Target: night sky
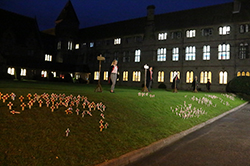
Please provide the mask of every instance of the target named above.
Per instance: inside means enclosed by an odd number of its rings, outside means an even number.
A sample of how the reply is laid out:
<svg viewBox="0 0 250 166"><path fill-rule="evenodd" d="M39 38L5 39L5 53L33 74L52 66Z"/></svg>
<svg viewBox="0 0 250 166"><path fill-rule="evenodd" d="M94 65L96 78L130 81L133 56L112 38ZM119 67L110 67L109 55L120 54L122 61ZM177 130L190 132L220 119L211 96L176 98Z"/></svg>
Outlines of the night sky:
<svg viewBox="0 0 250 166"><path fill-rule="evenodd" d="M109 23L131 19L142 17L145 17L147 12L146 11L147 6L152 5L156 5L155 14L159 14L201 7L224 3L233 2L233 0L153 0L90 0L71 0L72 3L77 15L80 22L80 28L89 27ZM53 28L55 24L55 21L66 4L69 0L0 0L0 8L23 15L34 18L36 17L37 19L40 30L43 30Z"/></svg>

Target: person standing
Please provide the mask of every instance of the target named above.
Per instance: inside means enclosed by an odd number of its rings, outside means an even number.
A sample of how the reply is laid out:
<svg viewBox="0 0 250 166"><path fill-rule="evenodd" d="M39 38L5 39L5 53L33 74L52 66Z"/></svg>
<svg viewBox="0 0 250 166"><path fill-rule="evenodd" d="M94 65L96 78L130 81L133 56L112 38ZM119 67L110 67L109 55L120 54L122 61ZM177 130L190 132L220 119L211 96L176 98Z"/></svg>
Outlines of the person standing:
<svg viewBox="0 0 250 166"><path fill-rule="evenodd" d="M151 90L151 89L153 81L153 67L150 67L148 71L147 72L147 80L146 85L148 89L149 93Z"/></svg>
<svg viewBox="0 0 250 166"><path fill-rule="evenodd" d="M195 76L195 78L192 83L193 91L196 92L197 92L198 84L197 76Z"/></svg>
<svg viewBox="0 0 250 166"><path fill-rule="evenodd" d="M209 78L206 85L208 91L210 91L210 89L211 83Z"/></svg>
<svg viewBox="0 0 250 166"><path fill-rule="evenodd" d="M113 93L114 93L114 90L117 78L118 71L118 67L117 65L118 61L117 60L113 60L113 63L112 61L111 66L109 72L109 83L111 84L111 88L110 92Z"/></svg>

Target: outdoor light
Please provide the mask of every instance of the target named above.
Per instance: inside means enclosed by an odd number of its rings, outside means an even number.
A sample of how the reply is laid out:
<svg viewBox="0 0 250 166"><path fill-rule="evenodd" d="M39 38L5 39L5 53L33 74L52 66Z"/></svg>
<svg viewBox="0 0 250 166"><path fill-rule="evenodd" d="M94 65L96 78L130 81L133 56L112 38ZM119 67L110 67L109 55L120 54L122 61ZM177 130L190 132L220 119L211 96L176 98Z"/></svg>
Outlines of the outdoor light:
<svg viewBox="0 0 250 166"><path fill-rule="evenodd" d="M150 68L149 67L146 63L144 66L145 71L146 70Z"/></svg>
<svg viewBox="0 0 250 166"><path fill-rule="evenodd" d="M149 69L149 67L146 63L144 66L145 71L145 75L144 86L142 90L142 92L148 92L148 90L146 86L146 81L147 73L147 69Z"/></svg>

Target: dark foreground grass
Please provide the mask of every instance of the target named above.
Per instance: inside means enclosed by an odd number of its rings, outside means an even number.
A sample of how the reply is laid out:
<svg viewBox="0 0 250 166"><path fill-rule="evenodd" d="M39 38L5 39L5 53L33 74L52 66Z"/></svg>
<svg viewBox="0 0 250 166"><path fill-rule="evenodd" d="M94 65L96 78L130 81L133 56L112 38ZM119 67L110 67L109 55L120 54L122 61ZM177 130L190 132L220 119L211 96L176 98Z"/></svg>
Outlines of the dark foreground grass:
<svg viewBox="0 0 250 166"><path fill-rule="evenodd" d="M95 85L90 85L59 83L23 82L0 81L0 92L4 94L14 92L17 97L14 103L13 109L22 113L20 114L11 114L7 106L7 102L11 101L10 99L4 103L0 99L0 165L6 165L10 166L19 165L56 165L60 166L73 165L81 165L88 166L97 164L120 156L126 153L148 145L156 141L187 129L193 126L208 120L245 102L237 97L227 96L220 93L207 93L203 92L195 93L181 91L183 92L173 93L169 91L154 89L148 96L137 96L141 89L116 87L116 93L110 93L108 85L103 87L104 91L101 93L94 93ZM88 97L88 101L97 103L101 102L106 105L105 118L103 120L109 124L108 129L101 131L99 130L100 112L96 111L92 111L93 117L87 115L83 118L75 113L68 115L64 112L67 108L61 107L53 112L44 105L41 109L37 103L30 109L27 108L23 111L21 111L19 98L20 94L26 97L25 102L28 102L27 93L35 94L51 93L71 95L75 96L79 95ZM179 116L181 105L184 107L184 100L187 105L192 103L191 109L195 108L205 110L205 114L198 117L188 118L184 119ZM210 100L212 105L199 104L201 98ZM70 127L70 133L68 137L65 136L65 130ZM150 97L149 95L155 95L155 97ZM84 109L79 105L81 111Z"/></svg>

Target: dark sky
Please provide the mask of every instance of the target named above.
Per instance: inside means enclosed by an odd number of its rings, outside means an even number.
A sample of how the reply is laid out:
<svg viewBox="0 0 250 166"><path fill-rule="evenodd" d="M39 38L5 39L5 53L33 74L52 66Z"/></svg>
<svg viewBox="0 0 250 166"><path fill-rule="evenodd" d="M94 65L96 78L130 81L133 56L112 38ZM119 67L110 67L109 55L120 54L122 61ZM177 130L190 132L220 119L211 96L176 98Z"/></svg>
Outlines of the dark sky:
<svg viewBox="0 0 250 166"><path fill-rule="evenodd" d="M72 3L77 15L80 22L80 28L89 27L109 23L142 17L146 16L146 10L147 6L152 5L156 5L155 14L159 14L182 10L224 3L233 2L233 0L71 0ZM33 18L36 16L40 30L44 30L46 29L53 28L55 24L54 23L56 19L64 7L68 0L0 0L0 8Z"/></svg>

